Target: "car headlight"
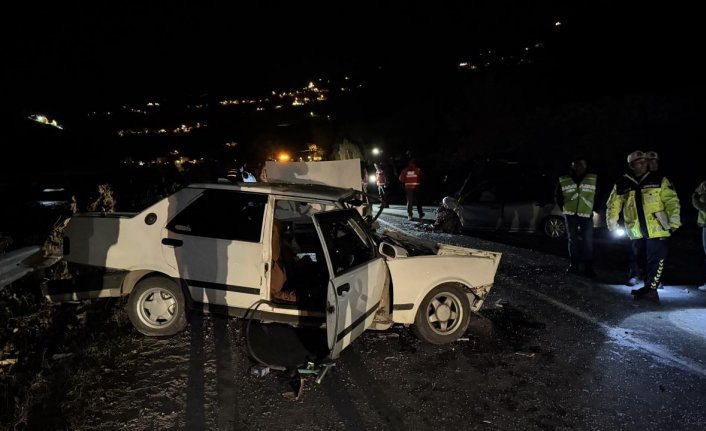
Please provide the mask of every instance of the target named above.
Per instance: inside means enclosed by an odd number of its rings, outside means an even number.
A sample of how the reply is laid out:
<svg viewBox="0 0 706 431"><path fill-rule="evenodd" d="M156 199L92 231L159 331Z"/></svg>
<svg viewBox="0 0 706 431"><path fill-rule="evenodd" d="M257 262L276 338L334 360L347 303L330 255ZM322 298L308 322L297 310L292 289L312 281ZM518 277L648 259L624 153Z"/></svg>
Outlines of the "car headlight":
<svg viewBox="0 0 706 431"><path fill-rule="evenodd" d="M614 231L614 236L618 237L620 238L625 236L626 234L626 233L624 229L625 228L619 227Z"/></svg>

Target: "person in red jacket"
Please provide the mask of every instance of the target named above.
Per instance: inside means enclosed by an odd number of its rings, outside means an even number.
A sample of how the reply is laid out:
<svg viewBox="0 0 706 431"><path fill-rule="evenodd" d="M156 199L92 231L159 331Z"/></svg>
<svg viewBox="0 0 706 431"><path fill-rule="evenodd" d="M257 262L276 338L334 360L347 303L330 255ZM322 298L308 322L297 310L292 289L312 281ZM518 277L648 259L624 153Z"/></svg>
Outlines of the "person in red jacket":
<svg viewBox="0 0 706 431"><path fill-rule="evenodd" d="M406 167L402 171L399 177L399 180L404 183L407 204L408 220L412 220L413 216L413 208L416 204L419 214L419 218L422 219L424 215L419 197L419 192L423 177L421 169L417 167L414 159L410 159Z"/></svg>

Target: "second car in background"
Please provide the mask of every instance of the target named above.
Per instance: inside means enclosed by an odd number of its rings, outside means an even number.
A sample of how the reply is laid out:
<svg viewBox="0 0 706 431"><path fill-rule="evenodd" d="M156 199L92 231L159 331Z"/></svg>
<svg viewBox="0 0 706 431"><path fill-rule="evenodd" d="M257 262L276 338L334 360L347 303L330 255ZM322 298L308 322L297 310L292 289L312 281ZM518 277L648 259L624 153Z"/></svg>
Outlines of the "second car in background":
<svg viewBox="0 0 706 431"><path fill-rule="evenodd" d="M566 233L566 226L562 211L553 199L553 185L550 180L545 177L506 180L485 181L472 188L457 200L456 212L459 216L464 231L499 231L533 233L539 233L551 238L563 238ZM593 217L595 228L605 226L604 211L594 211Z"/></svg>

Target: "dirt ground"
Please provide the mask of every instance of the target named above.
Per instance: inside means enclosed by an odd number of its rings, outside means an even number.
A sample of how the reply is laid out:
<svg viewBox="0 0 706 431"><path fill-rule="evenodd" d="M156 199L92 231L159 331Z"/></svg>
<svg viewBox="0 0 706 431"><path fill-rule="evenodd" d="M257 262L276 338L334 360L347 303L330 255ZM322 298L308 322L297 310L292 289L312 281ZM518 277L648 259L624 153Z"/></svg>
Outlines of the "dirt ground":
<svg viewBox="0 0 706 431"><path fill-rule="evenodd" d="M261 378L251 374L253 362L248 356L244 336L244 326L240 320L194 315L188 330L176 336L163 339L146 338L134 332L121 311L113 305L61 306L52 310L56 315L85 316L84 322L70 328L70 345L55 345L57 349L70 349L68 357L56 357L45 347L39 378L30 386L19 428L36 429L117 429L146 430L169 429L309 429L357 429L448 428L462 422L481 423L495 419L487 407L497 401L511 411L520 408L536 409L538 416L561 420L561 407L540 405L528 406L514 394L516 388L527 387L533 378L524 375L541 373L541 364L555 362L554 353L543 350L535 336L546 325L528 319L520 309L495 309L485 313L487 320L477 318L467 337L453 345L437 346L420 343L405 327L381 333L367 332L348 350L318 385L312 377L305 377L299 399L293 400L294 390L290 371L273 371ZM468 388L478 397L486 401L469 403ZM493 331L505 331L507 336L498 338Z"/></svg>
<svg viewBox="0 0 706 431"><path fill-rule="evenodd" d="M1 367L3 429L118 429L145 430L174 429L358 429L447 428L460 423L489 424L498 419L488 408L497 401L511 412L519 408L536 410L537 420L562 421L562 408L524 401L515 394L518 388L527 388L541 375L544 365L555 362L555 353L536 338L547 325L533 320L526 311L507 306L487 308L461 341L440 347L419 342L406 327L383 332L367 332L346 351L319 385L312 376L305 376L299 398L295 400L292 372L273 370L262 378L251 374L255 363L249 356L244 336L245 326L240 320L194 314L186 331L176 336L162 339L145 337L133 330L119 300L99 300L77 304L48 305L35 294L25 298L25 317L8 319L8 340L2 357L16 357L16 364ZM36 288L36 279L12 286L14 299ZM29 314L32 302L42 304Z"/></svg>

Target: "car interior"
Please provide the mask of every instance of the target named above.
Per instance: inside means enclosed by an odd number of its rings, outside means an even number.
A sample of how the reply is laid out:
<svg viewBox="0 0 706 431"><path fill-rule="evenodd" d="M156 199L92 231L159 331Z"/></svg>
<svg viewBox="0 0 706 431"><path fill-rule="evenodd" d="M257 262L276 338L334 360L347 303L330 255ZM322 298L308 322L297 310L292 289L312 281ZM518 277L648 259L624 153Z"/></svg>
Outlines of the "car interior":
<svg viewBox="0 0 706 431"><path fill-rule="evenodd" d="M323 310L329 278L328 269L324 252L311 215L321 210L334 209L321 204L313 204L291 200L276 200L274 219L281 225L280 242L280 253L286 275L286 279L283 290L296 293L296 303L275 298L271 300L279 306L290 306L312 310Z"/></svg>

